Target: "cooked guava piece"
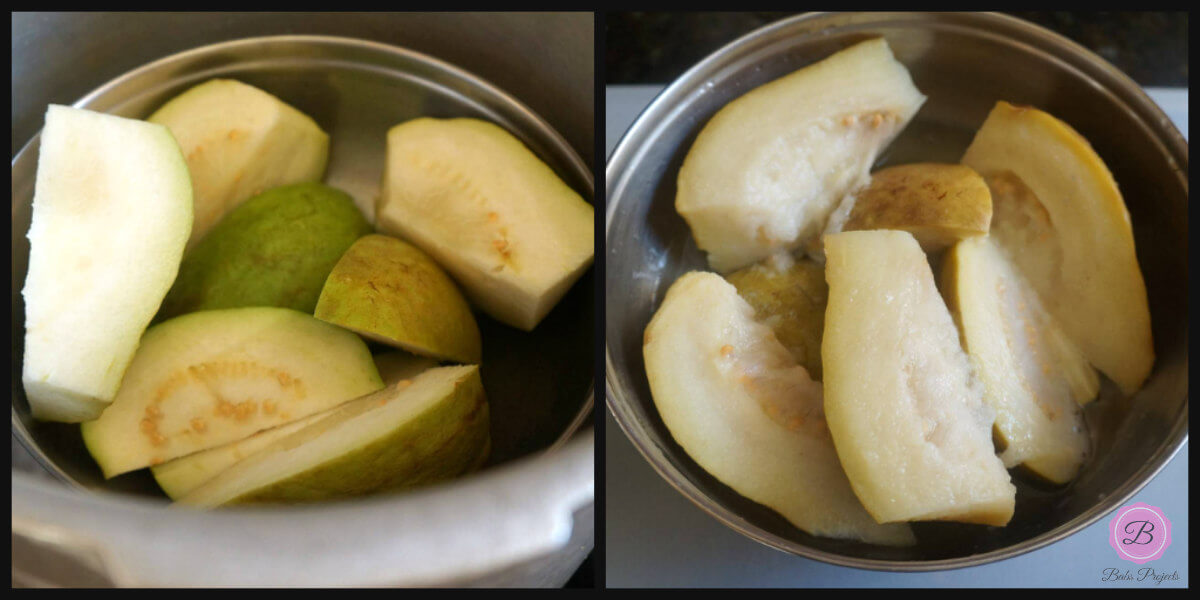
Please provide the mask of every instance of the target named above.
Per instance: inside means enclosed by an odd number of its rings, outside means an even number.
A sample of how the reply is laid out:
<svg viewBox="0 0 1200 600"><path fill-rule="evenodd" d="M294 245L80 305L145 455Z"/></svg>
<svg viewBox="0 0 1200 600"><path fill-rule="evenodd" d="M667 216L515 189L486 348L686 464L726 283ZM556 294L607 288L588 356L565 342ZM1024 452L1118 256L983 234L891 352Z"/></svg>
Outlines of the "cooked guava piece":
<svg viewBox="0 0 1200 600"><path fill-rule="evenodd" d="M869 185L856 194L852 210L841 230L848 231L881 229L909 231L927 253L938 252L968 237L987 235L992 215L991 195L983 178L971 168L963 165L930 163L917 163L890 167L873 173Z"/></svg>
<svg viewBox="0 0 1200 600"><path fill-rule="evenodd" d="M838 455L855 492L867 510L879 522L945 520L1005 526L1014 512L1015 489L1002 461L995 455L991 433L996 414L983 400L982 390L974 378L971 362L961 347L958 331L936 287L926 256L909 232L881 230L846 232L824 237L829 298L822 346L825 412Z"/></svg>
<svg viewBox="0 0 1200 600"><path fill-rule="evenodd" d="M828 294L823 265L809 258L780 253L760 262L727 275L725 279L735 286L740 296L754 308L756 320L771 327L777 338L797 362L818 382L823 378L820 353L825 308Z"/></svg>
<svg viewBox="0 0 1200 600"><path fill-rule="evenodd" d="M677 180L676 209L689 225L698 247L707 253L710 267L724 274L779 252L803 245L823 229L829 216L844 196L868 184L869 170L880 153L901 131L925 101L904 66L895 59L886 41L881 38L862 42L790 74L760 86L724 106L705 125L686 155Z"/></svg>
<svg viewBox="0 0 1200 600"><path fill-rule="evenodd" d="M1034 108L997 102L961 161L987 178L994 203L991 235L1006 249L1037 292L1045 306L1093 365L1115 382L1126 395L1137 391L1150 373L1155 358L1146 290L1137 259L1129 213L1111 172L1085 138L1061 120Z"/></svg>
<svg viewBox="0 0 1200 600"><path fill-rule="evenodd" d="M962 241L950 250L943 264L943 291L960 327L962 339L984 389L984 401L996 411L995 432L1005 447L1000 456L1008 468L1020 464L1053 483L1066 483L1075 477L1089 451L1090 441L1080 405L1092 400L1100 390L1096 372L1045 309L1035 291L990 237L985 236Z"/></svg>
<svg viewBox="0 0 1200 600"><path fill-rule="evenodd" d="M915 541L907 525L878 525L855 497L839 462L823 414L821 384L814 381L779 342L769 327L756 321L754 310L730 284L714 273L691 272L675 281L644 333L644 359L654 403L672 437L700 467L747 498L771 508L799 528L814 535L860 540L885 545L908 545Z"/></svg>

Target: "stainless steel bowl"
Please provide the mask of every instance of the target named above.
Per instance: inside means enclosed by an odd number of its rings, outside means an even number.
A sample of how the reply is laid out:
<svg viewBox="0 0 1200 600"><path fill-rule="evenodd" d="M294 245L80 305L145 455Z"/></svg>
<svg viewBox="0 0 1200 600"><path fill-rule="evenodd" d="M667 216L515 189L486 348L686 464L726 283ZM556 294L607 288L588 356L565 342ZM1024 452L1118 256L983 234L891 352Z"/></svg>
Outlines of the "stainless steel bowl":
<svg viewBox="0 0 1200 600"><path fill-rule="evenodd" d="M592 414L594 287L592 274L587 272L533 333L521 332L479 315L483 346L482 376L491 407L493 452L484 473L414 493L310 507L194 513L170 509L146 470L105 481L81 443L78 426L32 421L19 377L24 318L21 294L29 251L27 238L38 148L36 135L13 159L13 436L53 475L77 489L71 490L13 471L14 572L31 581L63 582L90 570L120 585L344 585L493 583L562 585L592 546L592 432L578 433ZM480 78L431 57L393 46L356 39L316 36L279 36L237 40L206 46L164 58L109 81L74 104L80 107L139 119L188 87L215 77L234 78L269 91L313 117L332 136L331 158L324 182L349 192L369 216L381 182L387 128L417 116L473 116L497 123L516 135L587 199L594 193L591 172L568 143L547 123L514 98ZM53 568L74 560L78 568ZM47 553L68 562L46 561Z"/></svg>
<svg viewBox="0 0 1200 600"><path fill-rule="evenodd" d="M665 89L635 122L613 152L606 168L606 371L608 407L628 437L665 480L721 522L752 539L781 550L838 565L900 571L925 571L978 565L1019 555L1070 536L1126 501L1158 473L1187 439L1187 190L1188 144L1165 116L1133 81L1093 54L1061 36L1020 20L995 14L815 14L786 19L746 35L706 58ZM1151 378L1134 398L1120 398L1110 385L1086 415L1094 438L1094 454L1075 482L1057 490L1020 480L1016 516L1006 528L996 528L946 523L916 523L917 546L899 550L808 535L765 507L749 501L705 472L674 442L653 405L642 359L642 333L670 284L685 271L708 268L685 223L674 210L675 180L681 163L697 133L718 109L747 91L862 40L883 36L929 100L879 163L883 165L920 161L957 162L996 100L1035 105L1063 119L1080 131L1107 162L1122 190L1132 218L1139 259L1148 290L1157 358Z"/></svg>

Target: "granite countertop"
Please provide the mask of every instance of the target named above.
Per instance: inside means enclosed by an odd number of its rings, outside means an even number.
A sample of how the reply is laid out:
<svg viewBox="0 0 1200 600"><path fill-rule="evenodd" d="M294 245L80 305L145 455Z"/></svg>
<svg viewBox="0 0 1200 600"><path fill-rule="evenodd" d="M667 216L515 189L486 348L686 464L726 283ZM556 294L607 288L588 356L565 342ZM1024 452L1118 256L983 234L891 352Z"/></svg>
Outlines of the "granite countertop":
<svg viewBox="0 0 1200 600"><path fill-rule="evenodd" d="M743 13L686 13L631 12L605 14L605 84L666 84L716 49L755 29L793 14L757 12ZM1058 32L1097 53L1143 86L1166 87L1186 87L1188 83L1188 14L1184 12L1093 12L1028 11L1008 13Z"/></svg>

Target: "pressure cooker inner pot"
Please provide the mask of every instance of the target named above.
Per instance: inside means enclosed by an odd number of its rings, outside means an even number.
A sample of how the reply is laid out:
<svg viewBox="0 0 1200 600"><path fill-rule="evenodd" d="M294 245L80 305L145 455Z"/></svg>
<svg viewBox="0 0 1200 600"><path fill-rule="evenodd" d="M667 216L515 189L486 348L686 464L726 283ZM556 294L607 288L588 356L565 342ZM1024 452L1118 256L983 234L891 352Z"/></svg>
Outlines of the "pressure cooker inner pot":
<svg viewBox="0 0 1200 600"><path fill-rule="evenodd" d="M348 192L371 221L383 174L387 129L416 117L472 117L497 123L518 137L582 197L591 202L592 184L587 168L550 126L500 90L445 63L393 47L336 38L279 37L218 44L160 60L106 84L75 106L132 118L144 118L169 99L195 85L216 77L235 79L267 91L312 117L330 136L330 159L323 183ZM569 437L587 420L591 405L594 298L593 272L588 270L532 333L517 330L476 311L483 345L481 375L490 410L492 449L486 468L535 453ZM28 232L38 149L36 137L13 159L13 360L14 435L53 473L85 488L124 492L166 499L145 468L106 481L83 444L78 425L32 420L21 384L21 348L24 336L23 287L29 252ZM387 347L371 345L372 352L383 352Z"/></svg>

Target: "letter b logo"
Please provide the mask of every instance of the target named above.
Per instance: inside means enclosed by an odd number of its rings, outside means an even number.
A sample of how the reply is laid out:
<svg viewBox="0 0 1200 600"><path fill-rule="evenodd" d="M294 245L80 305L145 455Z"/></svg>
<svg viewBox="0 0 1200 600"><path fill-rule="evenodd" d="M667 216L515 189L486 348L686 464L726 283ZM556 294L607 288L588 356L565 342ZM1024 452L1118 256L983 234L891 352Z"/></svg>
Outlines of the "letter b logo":
<svg viewBox="0 0 1200 600"><path fill-rule="evenodd" d="M1140 564L1160 558L1170 543L1170 523L1161 509L1141 503L1120 508L1110 522L1110 544L1122 559Z"/></svg>

